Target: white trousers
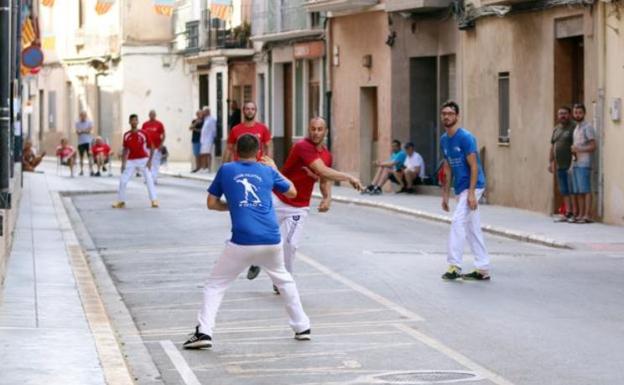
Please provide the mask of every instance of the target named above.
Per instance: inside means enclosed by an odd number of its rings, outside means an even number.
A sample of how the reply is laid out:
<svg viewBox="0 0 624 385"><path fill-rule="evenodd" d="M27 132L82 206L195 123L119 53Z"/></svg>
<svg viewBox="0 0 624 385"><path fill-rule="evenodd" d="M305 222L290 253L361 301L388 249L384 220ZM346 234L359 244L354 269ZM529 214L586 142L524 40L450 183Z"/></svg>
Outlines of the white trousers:
<svg viewBox="0 0 624 385"><path fill-rule="evenodd" d="M309 212L309 207L295 207L284 203L273 195L273 201L274 207L280 227L281 236L283 244L285 266L288 272L293 273L293 264L299 244L300 239L303 231L304 224Z"/></svg>
<svg viewBox="0 0 624 385"><path fill-rule="evenodd" d="M310 321L303 309L297 288L291 274L285 270L281 244L271 245L239 245L228 241L222 254L216 262L205 285L203 293L203 305L198 315L199 331L212 337L216 316L226 289L249 265L256 265L262 267L272 280L274 285L280 290L280 296L284 301L289 320L290 327L296 332L301 332L310 328Z"/></svg>
<svg viewBox="0 0 624 385"><path fill-rule="evenodd" d="M448 255L447 260L449 265L453 265L461 268L463 260L464 247L466 239L475 257L474 265L478 269L489 270L490 264L490 258L487 252L484 241L480 223L480 217L479 208L472 211L468 205L468 190L464 190L457 198L457 205L455 208L452 219L451 228L448 246ZM476 197L478 201L485 190L476 188Z"/></svg>
<svg viewBox="0 0 624 385"><path fill-rule="evenodd" d="M152 159L151 167L150 171L151 171L153 183L156 184L157 182L160 165L161 165L162 155L161 151L159 149L155 149L154 152Z"/></svg>
<svg viewBox="0 0 624 385"><path fill-rule="evenodd" d="M126 199L126 188L128 183L137 170L144 176L150 200L157 200L156 190L153 182L152 175L146 168L148 158L142 158L140 159L132 159L127 160L125 169L120 178L118 193L118 200L124 202Z"/></svg>

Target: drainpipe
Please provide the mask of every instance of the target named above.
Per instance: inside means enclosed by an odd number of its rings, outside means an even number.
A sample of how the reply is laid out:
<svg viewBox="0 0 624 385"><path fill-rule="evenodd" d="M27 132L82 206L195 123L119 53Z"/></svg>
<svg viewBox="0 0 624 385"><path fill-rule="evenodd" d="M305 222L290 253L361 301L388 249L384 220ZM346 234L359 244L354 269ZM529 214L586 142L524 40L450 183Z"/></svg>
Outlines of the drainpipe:
<svg viewBox="0 0 624 385"><path fill-rule="evenodd" d="M11 137L10 116L10 107L11 71L11 56L12 43L10 38L11 34L11 11L10 0L0 0L0 36L4 36L0 41L0 191L3 197L10 187L10 149L9 142ZM4 204L0 208L7 208Z"/></svg>
<svg viewBox="0 0 624 385"><path fill-rule="evenodd" d="M598 96L594 114L594 123L598 136L598 147L597 166L598 176L597 191L597 216L603 219L604 209L604 152L606 105L605 106L606 68L607 42L606 43L607 14L606 10L607 4L601 1L598 6L600 7L598 14L598 34L597 38L598 46Z"/></svg>

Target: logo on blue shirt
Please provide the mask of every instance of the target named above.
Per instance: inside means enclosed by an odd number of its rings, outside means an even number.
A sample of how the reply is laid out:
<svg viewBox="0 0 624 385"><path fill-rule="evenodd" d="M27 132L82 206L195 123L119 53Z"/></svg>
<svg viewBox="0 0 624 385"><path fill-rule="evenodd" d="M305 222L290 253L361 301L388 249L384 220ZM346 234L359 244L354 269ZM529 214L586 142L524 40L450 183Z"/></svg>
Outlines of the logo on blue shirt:
<svg viewBox="0 0 624 385"><path fill-rule="evenodd" d="M241 184L243 189L244 199L239 202L239 207L262 207L262 202L260 198L257 193L259 188L250 181L255 179L257 183L261 183L263 179L259 176L254 174L239 174L234 177L235 182Z"/></svg>

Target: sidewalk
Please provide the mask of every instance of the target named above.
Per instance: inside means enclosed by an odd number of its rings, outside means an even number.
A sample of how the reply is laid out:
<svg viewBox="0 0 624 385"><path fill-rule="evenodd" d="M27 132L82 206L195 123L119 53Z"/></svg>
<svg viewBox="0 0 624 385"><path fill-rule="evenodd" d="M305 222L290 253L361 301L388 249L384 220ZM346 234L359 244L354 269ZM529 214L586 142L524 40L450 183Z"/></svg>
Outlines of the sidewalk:
<svg viewBox="0 0 624 385"><path fill-rule="evenodd" d="M54 188L80 189L80 183L59 178L49 172L45 174L26 173L12 250L8 260L7 275L4 287L0 289L0 385L28 384L47 385L76 384L85 385L132 384L90 272L69 222L59 194Z"/></svg>
<svg viewBox="0 0 624 385"><path fill-rule="evenodd" d="M624 228L599 223L581 224L555 223L552 217L539 213L526 210L494 205L481 205L482 228L485 232L514 239L555 247L564 248L603 250L624 250ZM387 193L379 196L362 195L349 187L333 187L333 200L335 201L382 209L426 219L449 223L451 219L450 214L443 211L440 206L441 202L440 196L424 195L411 195ZM212 180L215 174L190 174L190 163L179 162L171 162L163 173L172 176L198 180ZM317 191L314 196L321 197Z"/></svg>

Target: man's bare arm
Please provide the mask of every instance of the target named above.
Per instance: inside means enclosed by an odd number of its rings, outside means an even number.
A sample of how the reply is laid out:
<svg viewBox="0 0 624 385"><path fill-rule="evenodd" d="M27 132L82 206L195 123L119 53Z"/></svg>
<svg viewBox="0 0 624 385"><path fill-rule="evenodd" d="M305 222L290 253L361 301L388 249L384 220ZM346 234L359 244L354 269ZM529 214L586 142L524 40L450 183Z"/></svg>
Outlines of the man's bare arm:
<svg viewBox="0 0 624 385"><path fill-rule="evenodd" d="M222 201L218 198L217 197L210 194L209 194L207 198L207 205L208 209L218 211L229 211L229 209L227 203Z"/></svg>
<svg viewBox="0 0 624 385"><path fill-rule="evenodd" d="M336 170L332 168L326 166L324 162L320 159L317 159L310 164L309 167L311 169L318 175L322 178L327 179L331 181L336 181L340 182L345 181L349 182L353 188L359 191L362 190L362 186L360 180L350 175Z"/></svg>

